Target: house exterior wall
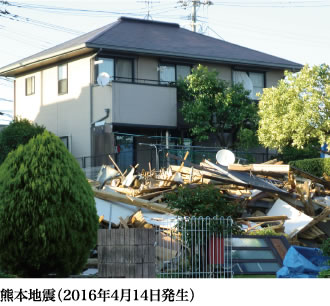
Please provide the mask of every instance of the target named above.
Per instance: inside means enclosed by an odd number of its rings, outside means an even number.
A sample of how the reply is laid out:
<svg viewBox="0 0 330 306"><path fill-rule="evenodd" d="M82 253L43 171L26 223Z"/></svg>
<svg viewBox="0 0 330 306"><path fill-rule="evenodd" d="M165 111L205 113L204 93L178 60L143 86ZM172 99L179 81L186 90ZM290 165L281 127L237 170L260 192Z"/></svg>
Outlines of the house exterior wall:
<svg viewBox="0 0 330 306"><path fill-rule="evenodd" d="M266 72L266 87L269 88L273 87L277 87L277 84L279 80L283 78L284 74L284 71L282 70L273 70Z"/></svg>
<svg viewBox="0 0 330 306"><path fill-rule="evenodd" d="M231 83L232 81L232 69L230 65L213 64L207 63L200 63L203 65L208 67L209 71L215 70L220 74L217 76L221 79Z"/></svg>
<svg viewBox="0 0 330 306"><path fill-rule="evenodd" d="M112 87L111 85L107 86L102 86L94 85L92 88L92 103L93 107L92 120L93 122L98 120L106 115L105 110L105 109L109 108L110 110L110 116L104 122L109 123L113 122L113 115L112 94Z"/></svg>
<svg viewBox="0 0 330 306"><path fill-rule="evenodd" d="M18 77L16 81L16 114L40 124L45 125L47 129L59 136L69 136L72 152L76 157L92 155L91 142L91 122L104 118L106 108L110 108L110 117L105 120L109 127L113 123L123 125L133 125L156 127L177 127L177 96L176 87L158 86L159 73L157 69L159 62L158 57L137 56L134 65L134 73L138 84L113 82L109 85L102 87L91 83L91 55L86 57L72 60L68 63L68 94L58 95L58 66L47 67L43 70ZM232 82L232 69L231 65L203 63L211 70L219 71L219 78ZM283 71L277 70L266 71L266 87L276 86L279 79L283 77ZM25 78L35 76L35 95L25 96ZM148 82L139 80L152 80Z"/></svg>
<svg viewBox="0 0 330 306"><path fill-rule="evenodd" d="M17 115L28 119L44 126L50 131L54 133L58 136L69 136L71 140L71 150L74 156L86 156L91 154L90 147L90 93L89 89L90 83L90 57L86 57L68 62L68 94L58 95L58 66L54 66L47 68L42 71L31 74L18 77L16 83L16 111ZM25 96L25 78L33 75L35 76L35 94L30 96Z"/></svg>

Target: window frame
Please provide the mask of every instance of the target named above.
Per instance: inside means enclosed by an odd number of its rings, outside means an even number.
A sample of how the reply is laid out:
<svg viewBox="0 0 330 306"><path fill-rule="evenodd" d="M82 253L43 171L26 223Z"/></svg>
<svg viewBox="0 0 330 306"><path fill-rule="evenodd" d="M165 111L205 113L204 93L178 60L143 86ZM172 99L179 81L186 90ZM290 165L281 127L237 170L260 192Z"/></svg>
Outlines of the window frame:
<svg viewBox="0 0 330 306"><path fill-rule="evenodd" d="M112 80L109 82L114 81L124 83L134 83L135 81L134 61L134 58L123 57L119 56L102 56L102 55L95 58L95 61L103 60L104 59L112 59L114 67L113 68L113 75L114 73ZM116 68L118 59L119 60L127 60L131 62L131 78L119 77L117 75L117 70ZM101 71L99 71L99 67L100 65L96 64L98 65L94 65L94 71L95 75L94 79L94 83L97 84L97 78ZM126 79L126 81L120 80L122 79ZM131 81L128 80L130 79Z"/></svg>
<svg viewBox="0 0 330 306"><path fill-rule="evenodd" d="M246 72L249 77L250 77L250 73L258 73L263 75L263 88L266 88L266 71L262 70L257 70L241 68L233 68L232 71L232 82L234 85L234 78L233 76L235 71L238 72ZM259 100L258 98L254 98L253 101L258 102Z"/></svg>
<svg viewBox="0 0 330 306"><path fill-rule="evenodd" d="M57 66L57 79L58 91L58 95L63 95L68 94L68 63L64 63ZM66 66L66 78L64 78L60 80L60 67L64 67L62 66ZM61 91L59 90L63 87L60 86L60 81L63 81L66 80L66 91Z"/></svg>
<svg viewBox="0 0 330 306"><path fill-rule="evenodd" d="M274 263L278 264L280 268L283 266L284 254L280 254L279 250L278 250L273 242L273 239L280 241L281 245L287 251L289 249L290 245L285 236L279 236L257 235L236 235L231 238L246 239L263 239L268 246L262 247L246 247L248 246L241 247L231 247L232 250L248 250L252 251L254 250L267 251L271 251L275 258L273 259L257 259L259 258L253 259L232 259L232 265L238 264L253 263ZM243 272L235 272L235 274L244 275L269 275L276 274L276 272L266 272L268 271L263 272L245 271L244 266L240 268L242 268Z"/></svg>
<svg viewBox="0 0 330 306"><path fill-rule="evenodd" d="M25 78L25 96L30 96L35 94L35 76L30 76ZM27 89L29 89L28 84L28 80L31 80L31 87L32 87L30 91Z"/></svg>
<svg viewBox="0 0 330 306"><path fill-rule="evenodd" d="M191 74L193 66L192 64L176 62L159 61L158 66L158 81L160 85L170 85L173 83L175 83L176 84L178 80L177 77L177 66L186 66L190 67L190 74ZM169 66L174 67L174 73L175 79L173 82L169 82L163 81L160 80L161 66Z"/></svg>

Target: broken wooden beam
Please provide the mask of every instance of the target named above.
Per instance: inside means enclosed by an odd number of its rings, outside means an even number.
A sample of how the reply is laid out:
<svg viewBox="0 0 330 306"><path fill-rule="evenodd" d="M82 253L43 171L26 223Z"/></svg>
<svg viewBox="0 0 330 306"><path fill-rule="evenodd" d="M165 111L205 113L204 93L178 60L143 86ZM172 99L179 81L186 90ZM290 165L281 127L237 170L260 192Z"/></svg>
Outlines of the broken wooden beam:
<svg viewBox="0 0 330 306"><path fill-rule="evenodd" d="M244 165L236 164L232 164L228 166L228 170L235 171L251 172L261 174L267 175L276 174L287 174L290 170L290 165L286 165L268 164L256 164Z"/></svg>
<svg viewBox="0 0 330 306"><path fill-rule="evenodd" d="M92 187L95 197L96 197L103 200L113 202L120 202L134 206L147 208L147 209L161 213L169 213L174 214L176 211L172 209L168 208L169 207L165 204L155 203L150 203L149 201L125 195L112 191L98 190L94 187Z"/></svg>
<svg viewBox="0 0 330 306"><path fill-rule="evenodd" d="M283 220L287 220L289 216L283 215L279 216L263 216L249 217L239 218L235 219L238 221L242 221L244 220L246 221L259 222L276 221Z"/></svg>

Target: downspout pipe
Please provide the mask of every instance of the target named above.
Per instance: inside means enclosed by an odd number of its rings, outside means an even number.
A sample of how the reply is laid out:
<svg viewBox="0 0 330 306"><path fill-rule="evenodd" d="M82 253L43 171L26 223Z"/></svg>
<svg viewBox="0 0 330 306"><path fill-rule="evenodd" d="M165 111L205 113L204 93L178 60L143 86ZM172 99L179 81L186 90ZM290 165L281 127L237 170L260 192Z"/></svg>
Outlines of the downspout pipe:
<svg viewBox="0 0 330 306"><path fill-rule="evenodd" d="M100 122L108 118L110 114L110 110L108 107L106 110L105 108L106 115L103 117L91 123L91 127L92 127L98 122Z"/></svg>
<svg viewBox="0 0 330 306"><path fill-rule="evenodd" d="M90 151L92 156L94 154L93 145L93 133L92 129L93 125L93 94L94 76L94 58L98 56L99 54L103 49L104 48L100 48L90 59L90 65L91 69L90 76L90 121L91 125L90 130Z"/></svg>

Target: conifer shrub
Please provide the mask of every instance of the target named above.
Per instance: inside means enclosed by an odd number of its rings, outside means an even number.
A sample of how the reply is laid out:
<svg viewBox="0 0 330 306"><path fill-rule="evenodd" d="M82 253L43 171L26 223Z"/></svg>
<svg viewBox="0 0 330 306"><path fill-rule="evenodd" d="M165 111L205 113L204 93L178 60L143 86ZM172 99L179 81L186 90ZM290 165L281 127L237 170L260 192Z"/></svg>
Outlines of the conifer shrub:
<svg viewBox="0 0 330 306"><path fill-rule="evenodd" d="M46 128L35 123L33 123L26 119L15 118L9 125L0 132L0 165L4 161L7 156L9 152L16 149L20 144L25 144L32 138L37 135L42 134L45 129Z"/></svg>
<svg viewBox="0 0 330 306"><path fill-rule="evenodd" d="M25 145L20 145L16 150L11 152L0 167L0 270L6 273L26 277L46 277L52 275L59 277L63 277L81 272L88 258L90 251L96 244L98 221L93 193L83 173L75 159L68 151L60 139L48 131L44 131L41 135L34 137Z"/></svg>

